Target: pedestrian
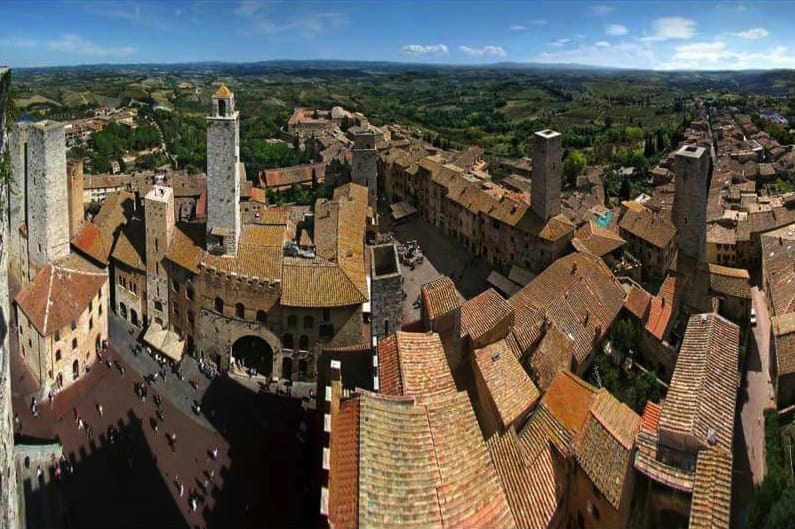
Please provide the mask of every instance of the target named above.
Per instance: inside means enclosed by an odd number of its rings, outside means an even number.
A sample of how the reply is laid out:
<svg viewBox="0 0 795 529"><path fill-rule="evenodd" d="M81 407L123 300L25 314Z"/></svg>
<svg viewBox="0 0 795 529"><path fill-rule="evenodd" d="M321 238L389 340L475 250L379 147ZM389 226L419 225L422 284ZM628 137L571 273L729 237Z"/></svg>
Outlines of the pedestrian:
<svg viewBox="0 0 795 529"><path fill-rule="evenodd" d="M202 490L205 495L208 493L209 489L209 482L207 478L205 478L201 485Z"/></svg>
<svg viewBox="0 0 795 529"><path fill-rule="evenodd" d="M157 411L156 409L156 414L159 420L163 422L164 422L164 414L162 410L163 409L158 409Z"/></svg>
<svg viewBox="0 0 795 529"><path fill-rule="evenodd" d="M211 452L212 454L212 459L215 460L217 459L218 455L218 448L216 447L214 447Z"/></svg>
<svg viewBox="0 0 795 529"><path fill-rule="evenodd" d="M41 479L43 475L43 471L40 465L38 465L36 470L37 476L37 478Z"/></svg>
<svg viewBox="0 0 795 529"><path fill-rule="evenodd" d="M100 417L104 416L103 415L103 407L100 402L99 404L98 402L97 406L97 410L99 414Z"/></svg>
<svg viewBox="0 0 795 529"><path fill-rule="evenodd" d="M89 439L93 438L93 429L89 424L86 429Z"/></svg>
<svg viewBox="0 0 795 529"><path fill-rule="evenodd" d="M184 493L184 485L183 483L179 483L179 493L180 497L183 497Z"/></svg>
<svg viewBox="0 0 795 529"><path fill-rule="evenodd" d="M125 375L125 370L124 366L121 366L120 368L121 376L124 377Z"/></svg>
<svg viewBox="0 0 795 529"><path fill-rule="evenodd" d="M192 512L195 512L197 509L197 502L196 497L192 495L190 501Z"/></svg>
<svg viewBox="0 0 795 529"><path fill-rule="evenodd" d="M209 481L212 483L214 483L214 469L211 468L209 471Z"/></svg>
<svg viewBox="0 0 795 529"><path fill-rule="evenodd" d="M78 419L78 428L79 430L83 430L84 428L84 422L82 418Z"/></svg>
<svg viewBox="0 0 795 529"><path fill-rule="evenodd" d="M52 410L54 406L54 395L51 389L48 393L48 396L50 405L50 409Z"/></svg>
<svg viewBox="0 0 795 529"><path fill-rule="evenodd" d="M21 420L19 416L18 412L15 412L14 419L15 427L19 430L21 430Z"/></svg>

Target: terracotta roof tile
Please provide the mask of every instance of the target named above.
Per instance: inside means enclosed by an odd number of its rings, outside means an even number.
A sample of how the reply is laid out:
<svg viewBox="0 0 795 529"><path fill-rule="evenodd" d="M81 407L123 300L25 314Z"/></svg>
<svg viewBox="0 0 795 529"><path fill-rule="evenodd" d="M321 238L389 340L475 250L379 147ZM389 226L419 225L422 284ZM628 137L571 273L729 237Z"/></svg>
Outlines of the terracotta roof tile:
<svg viewBox="0 0 795 529"><path fill-rule="evenodd" d="M585 422L588 417L590 408L597 394L597 389L568 371L561 371L555 378L542 399L543 404L573 438L582 431Z"/></svg>
<svg viewBox="0 0 795 529"><path fill-rule="evenodd" d="M575 248L579 251L587 251L599 257L602 257L615 251L623 246L625 242L618 234L611 230L598 226L594 221L590 221L576 231L572 243Z"/></svg>
<svg viewBox="0 0 795 529"><path fill-rule="evenodd" d="M571 365L573 345L571 340L552 323L547 329L537 348L533 352L529 360L530 369L536 384L542 391L546 392L559 372L569 370Z"/></svg>
<svg viewBox="0 0 795 529"><path fill-rule="evenodd" d="M457 291L453 282L449 277L444 276L425 284L421 288L421 292L423 300L423 306L431 320L438 318L458 308L460 304Z"/></svg>
<svg viewBox="0 0 795 529"><path fill-rule="evenodd" d="M676 229L671 223L642 206L637 207L629 207L619 223L620 228L634 236L646 241L659 248L665 248L671 243L676 233Z"/></svg>
<svg viewBox="0 0 795 529"><path fill-rule="evenodd" d="M289 187L293 185L310 184L313 182L313 171L317 182L321 184L325 181L325 163L316 163L273 169L268 169L261 172L259 178L261 185L270 188L274 188Z"/></svg>
<svg viewBox="0 0 795 529"><path fill-rule="evenodd" d="M43 267L34 278L15 298L17 304L37 330L40 335L47 336L69 324L87 309L89 304L108 280L107 271L99 269L77 254L70 254Z"/></svg>
<svg viewBox="0 0 795 529"><path fill-rule="evenodd" d="M761 248L765 286L773 308L773 313L777 315L795 311L795 260L795 224L761 235Z"/></svg>
<svg viewBox="0 0 795 529"><path fill-rule="evenodd" d="M652 297L645 289L637 285L633 285L630 290L624 304L625 308L642 322L645 322L651 305Z"/></svg>
<svg viewBox="0 0 795 529"><path fill-rule="evenodd" d="M387 362L388 388L399 389L400 393L390 393L386 387L382 388L382 393L416 397L421 401L438 395L457 392L439 335L435 333L415 333L398 331L394 336L384 340L384 358ZM397 374L391 365L394 361L391 357L393 349L397 360ZM379 344L379 362L381 359L381 348Z"/></svg>
<svg viewBox="0 0 795 529"><path fill-rule="evenodd" d="M675 314L675 309L678 304L678 297L676 292L677 282L676 276L668 275L664 281L657 296L655 296L651 299L648 318L646 322L646 330L653 336L660 340L664 339L672 323L672 319Z"/></svg>
<svg viewBox="0 0 795 529"><path fill-rule="evenodd" d="M334 416L332 422L332 432L330 444L329 497L328 517L331 526L340 529L354 528L358 527L359 473L359 445L360 439L359 430L360 414L358 398L341 401L339 410Z"/></svg>
<svg viewBox="0 0 795 529"><path fill-rule="evenodd" d="M379 391L386 395L403 395L403 388L400 367L400 359L398 353L397 338L395 334L379 341L377 349L378 367Z"/></svg>
<svg viewBox="0 0 795 529"><path fill-rule="evenodd" d="M751 293L750 275L746 269L728 267L712 264L708 265L709 270L710 286L711 290L716 293L744 299L751 299Z"/></svg>
<svg viewBox="0 0 795 529"><path fill-rule="evenodd" d="M178 225L174 231L174 237L169 248L169 250L165 257L172 262L195 274L199 274L199 265L202 259L205 231L201 225L199 229Z"/></svg>
<svg viewBox="0 0 795 529"><path fill-rule="evenodd" d="M718 445L731 450L733 437L736 396L740 381L738 368L739 356L739 327L716 314L703 314L690 317L677 359L669 390L662 409L659 426L660 435L666 443L691 438L706 447L710 430L714 431Z"/></svg>
<svg viewBox="0 0 795 529"><path fill-rule="evenodd" d="M475 351L475 365L478 373L485 383L488 393L496 408L503 427L507 428L521 420L537 402L540 397L540 393L511 350L506 340L503 339Z"/></svg>
<svg viewBox="0 0 795 529"><path fill-rule="evenodd" d="M127 222L127 218L131 215L134 197L131 193L124 191L119 191L108 196L103 203L96 217L90 222L84 223L71 242L74 247L87 256L103 264L107 264L111 255L117 234L122 226Z"/></svg>
<svg viewBox="0 0 795 529"><path fill-rule="evenodd" d="M777 372L779 377L785 375L795 373L795 312L791 312L778 316L771 317L771 328L775 345L776 358L777 364Z"/></svg>
<svg viewBox="0 0 795 529"><path fill-rule="evenodd" d="M115 260L137 270L144 272L146 271L146 267L145 230L143 222L133 220L125 226L118 237L111 256Z"/></svg>
<svg viewBox="0 0 795 529"><path fill-rule="evenodd" d="M633 467L633 451L635 439L641 420L637 414L602 388L592 404L583 429L575 444L575 452L578 463L591 480L616 510L620 510L625 479Z"/></svg>
<svg viewBox="0 0 795 529"><path fill-rule="evenodd" d="M690 512L689 529L729 529L730 521L733 458L731 452L718 447L710 447L699 452L696 468Z"/></svg>
<svg viewBox="0 0 795 529"><path fill-rule="evenodd" d="M514 313L513 309L501 295L491 288L461 304L461 336L468 336L475 342L498 326L503 325L507 328L512 327Z"/></svg>

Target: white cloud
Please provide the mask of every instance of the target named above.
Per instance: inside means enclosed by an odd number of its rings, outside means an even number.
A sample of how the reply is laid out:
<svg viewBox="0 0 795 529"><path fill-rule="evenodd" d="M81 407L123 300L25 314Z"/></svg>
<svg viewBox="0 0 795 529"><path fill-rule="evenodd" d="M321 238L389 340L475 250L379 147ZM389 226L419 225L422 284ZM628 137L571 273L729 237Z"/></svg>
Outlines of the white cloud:
<svg viewBox="0 0 795 529"><path fill-rule="evenodd" d="M74 34L68 34L63 36L60 40L48 41L47 46L50 50L59 52L70 53L83 56L98 57L128 57L136 54L137 50L132 47L104 47L82 38Z"/></svg>
<svg viewBox="0 0 795 529"><path fill-rule="evenodd" d="M716 70L735 70L755 68L795 68L795 56L784 45L760 52L733 51L724 41L714 41L689 44L677 47L673 56L667 61L659 65L657 69Z"/></svg>
<svg viewBox="0 0 795 529"><path fill-rule="evenodd" d="M242 17L250 17L254 15L259 11L265 6L265 2L261 0L242 0L239 4L237 8L235 8L234 13Z"/></svg>
<svg viewBox="0 0 795 529"><path fill-rule="evenodd" d="M626 26L619 24L611 24L605 27L605 31L607 35L616 36L621 36L625 35L629 32Z"/></svg>
<svg viewBox="0 0 795 529"><path fill-rule="evenodd" d="M530 24L535 25L546 25L549 23L548 20L544 19L533 19L529 21Z"/></svg>
<svg viewBox="0 0 795 529"><path fill-rule="evenodd" d="M602 48L609 47L610 47L610 43L606 41L598 41L594 43L594 46Z"/></svg>
<svg viewBox="0 0 795 529"><path fill-rule="evenodd" d="M516 24L518 25L511 25L509 29L512 31L524 31L528 29L527 26Z"/></svg>
<svg viewBox="0 0 795 529"><path fill-rule="evenodd" d="M33 48L38 45L37 41L28 38L14 37L0 37L0 47L21 48Z"/></svg>
<svg viewBox="0 0 795 529"><path fill-rule="evenodd" d="M596 16L605 16L615 11L615 7L607 5L592 5L591 8L591 12Z"/></svg>
<svg viewBox="0 0 795 529"><path fill-rule="evenodd" d="M645 37L641 40L648 41L680 40L692 38L695 34L696 24L694 20L683 17L664 17L655 20L653 23L654 33L652 36Z"/></svg>
<svg viewBox="0 0 795 529"><path fill-rule="evenodd" d="M731 35L747 40L755 40L767 37L769 33L766 29L762 28L752 28L747 30L734 33Z"/></svg>
<svg viewBox="0 0 795 529"><path fill-rule="evenodd" d="M505 50L500 46L485 46L481 48L473 48L465 46L460 46L459 49L464 54L474 57L502 57L506 56Z"/></svg>
<svg viewBox="0 0 795 529"><path fill-rule="evenodd" d="M562 38L555 41L549 43L550 46L559 47L561 47L570 42L570 39L566 38Z"/></svg>
<svg viewBox="0 0 795 529"><path fill-rule="evenodd" d="M448 55L448 47L444 44L427 45L412 44L402 47L402 53L406 55L416 56L425 55L435 55L439 56L444 55Z"/></svg>
<svg viewBox="0 0 795 529"><path fill-rule="evenodd" d="M624 41L607 47L597 44L585 45L574 48L545 52L538 55L533 60L544 63L574 63L583 65L648 69L653 68L656 62L652 48L649 44L631 41Z"/></svg>

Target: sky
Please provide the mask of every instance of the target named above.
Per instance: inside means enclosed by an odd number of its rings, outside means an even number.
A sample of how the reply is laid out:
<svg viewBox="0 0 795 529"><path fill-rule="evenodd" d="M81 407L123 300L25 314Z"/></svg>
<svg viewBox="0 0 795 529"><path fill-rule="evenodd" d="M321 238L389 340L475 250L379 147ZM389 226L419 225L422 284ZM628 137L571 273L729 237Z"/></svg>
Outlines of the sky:
<svg viewBox="0 0 795 529"><path fill-rule="evenodd" d="M170 63L211 61L244 62L284 59L368 60L444 64L485 64L499 62L573 63L589 65L651 69L750 69L795 68L795 2L735 2L645 1L593 2L571 1L448 1L420 0L298 1L252 0L70 1L4 0L0 1L0 64L22 67L110 63Z"/></svg>

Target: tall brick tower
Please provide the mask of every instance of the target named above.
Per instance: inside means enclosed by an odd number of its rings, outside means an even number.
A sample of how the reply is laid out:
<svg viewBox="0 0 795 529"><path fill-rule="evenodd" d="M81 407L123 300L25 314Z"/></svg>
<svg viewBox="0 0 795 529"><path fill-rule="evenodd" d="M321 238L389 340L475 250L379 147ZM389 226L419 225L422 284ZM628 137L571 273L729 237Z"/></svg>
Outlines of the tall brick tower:
<svg viewBox="0 0 795 529"><path fill-rule="evenodd" d="M174 237L175 223L175 209L173 192L172 188L156 184L145 197L146 262L147 270L147 309L149 322L157 323L167 329L169 324L168 289L168 276L162 261Z"/></svg>
<svg viewBox="0 0 795 529"><path fill-rule="evenodd" d="M239 136L239 113L235 111L233 94L226 86L221 85L212 98L212 115L207 117L208 126L207 133L207 221L206 225L207 235L207 250L215 253L235 256L240 233L240 173Z"/></svg>
<svg viewBox="0 0 795 529"><path fill-rule="evenodd" d="M18 252L27 252L27 260L31 268L43 265L70 253L70 243L66 152L64 124L48 120L40 122L20 125L11 140L11 160L15 181L24 191L24 196L12 221L17 220L27 225L27 249L19 248Z"/></svg>
<svg viewBox="0 0 795 529"><path fill-rule="evenodd" d="M544 221L560 213L561 187L562 135L558 132L547 129L535 133L532 166L531 197L531 205L534 212Z"/></svg>
<svg viewBox="0 0 795 529"><path fill-rule="evenodd" d="M84 212L83 203L84 183L83 162L70 160L67 164L68 176L69 223L70 229L70 239L75 236L84 222Z"/></svg>
<svg viewBox="0 0 795 529"><path fill-rule="evenodd" d="M689 257L699 262L705 261L707 201L709 185L709 154L705 148L693 145L685 145L676 152L675 161L675 192L672 213L673 221L678 230L678 246L680 255Z"/></svg>
<svg viewBox="0 0 795 529"><path fill-rule="evenodd" d="M355 183L359 184L368 188L368 205L375 209L377 205L377 161L376 136L374 132L368 129L364 129L354 132L354 146L352 154L351 179Z"/></svg>

